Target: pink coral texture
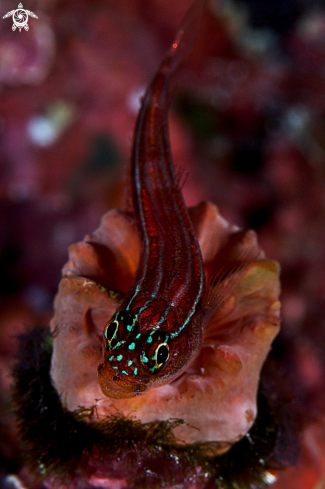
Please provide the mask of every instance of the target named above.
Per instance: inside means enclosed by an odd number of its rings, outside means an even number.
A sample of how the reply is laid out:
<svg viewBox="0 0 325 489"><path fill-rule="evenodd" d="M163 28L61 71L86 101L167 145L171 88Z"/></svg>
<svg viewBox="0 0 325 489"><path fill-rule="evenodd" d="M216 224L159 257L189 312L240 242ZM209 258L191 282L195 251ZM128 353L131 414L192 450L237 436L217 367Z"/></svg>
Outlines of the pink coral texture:
<svg viewBox="0 0 325 489"><path fill-rule="evenodd" d="M54 341L51 371L51 377L65 407L71 411L95 406L94 415L99 421L110 415L118 413L126 417L138 418L142 423L177 418L186 422L174 428L174 435L179 443L219 442L220 451L225 450L245 435L252 425L257 414L256 399L260 372L273 340L279 330L279 267L276 262L266 259L257 242L255 232L244 232L231 225L221 217L216 206L207 201L189 210L200 246L207 279L210 271L218 260L237 255L242 257L244 267L238 267L236 285L205 325L202 347L195 359L181 376L169 384L151 390L143 395L130 399L119 400L103 398L97 379L97 366L102 360L102 340L104 327L114 313L123 294L130 286L137 267L140 250L140 242L132 215L122 211L112 210L104 215L97 230L69 248L69 260L64 267L58 293L55 300L55 313L51 323Z"/></svg>

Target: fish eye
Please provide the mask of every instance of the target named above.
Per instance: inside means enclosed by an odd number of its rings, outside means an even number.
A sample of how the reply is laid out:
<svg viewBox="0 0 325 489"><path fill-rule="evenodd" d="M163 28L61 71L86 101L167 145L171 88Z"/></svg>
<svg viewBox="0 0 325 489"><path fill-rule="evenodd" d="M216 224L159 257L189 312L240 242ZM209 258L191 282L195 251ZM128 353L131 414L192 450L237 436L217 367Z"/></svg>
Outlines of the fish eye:
<svg viewBox="0 0 325 489"><path fill-rule="evenodd" d="M109 346L114 338L116 337L118 329L119 324L117 320L114 320L106 326L105 331L105 336L107 340Z"/></svg>
<svg viewBox="0 0 325 489"><path fill-rule="evenodd" d="M162 343L157 347L156 351L155 360L156 364L156 368L160 368L165 364L169 357L169 348L167 344L166 343Z"/></svg>
<svg viewBox="0 0 325 489"><path fill-rule="evenodd" d="M160 330L155 330L153 329L142 341L140 348L141 348L140 361L144 368L152 374L156 374L158 370L162 368L167 361L169 357L169 347L168 342L170 338L170 333Z"/></svg>
<svg viewBox="0 0 325 489"><path fill-rule="evenodd" d="M107 322L105 329L105 337L107 341L107 348L110 350L119 347L126 341L122 339L126 332L131 332L136 324L137 316L132 317L127 311L117 311L113 317ZM113 341L118 341L114 346Z"/></svg>

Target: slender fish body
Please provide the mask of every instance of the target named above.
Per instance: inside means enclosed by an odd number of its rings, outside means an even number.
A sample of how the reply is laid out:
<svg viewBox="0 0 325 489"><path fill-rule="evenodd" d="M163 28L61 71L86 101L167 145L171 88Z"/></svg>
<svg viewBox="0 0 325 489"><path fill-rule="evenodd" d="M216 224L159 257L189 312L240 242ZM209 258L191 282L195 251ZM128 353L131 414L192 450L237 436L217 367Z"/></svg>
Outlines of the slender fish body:
<svg viewBox="0 0 325 489"><path fill-rule="evenodd" d="M119 399L134 397L153 387L161 386L177 378L198 353L202 340L202 301L204 296L205 280L200 250L187 209L185 205L174 168L170 150L167 117L171 98L170 91L170 79L191 44L191 38L198 25L203 2L199 0L193 5L171 48L163 60L143 99L135 130L131 163L131 192L134 216L139 232L142 246L139 263L133 283L115 314L107 323L104 333L104 362L98 366L98 376L100 387L106 396Z"/></svg>

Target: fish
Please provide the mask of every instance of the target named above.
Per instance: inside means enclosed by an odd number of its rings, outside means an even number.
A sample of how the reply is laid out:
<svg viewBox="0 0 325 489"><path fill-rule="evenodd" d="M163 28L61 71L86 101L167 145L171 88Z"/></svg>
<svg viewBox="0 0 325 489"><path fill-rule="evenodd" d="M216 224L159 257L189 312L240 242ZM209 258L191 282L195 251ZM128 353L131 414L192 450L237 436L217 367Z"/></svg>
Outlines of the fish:
<svg viewBox="0 0 325 489"><path fill-rule="evenodd" d="M109 398L126 399L141 395L153 388L162 386L178 378L200 351L202 340L205 290L206 282L200 249L189 214L181 192L180 179L175 170L170 147L168 125L168 114L173 92L173 75L193 43L197 32L204 0L197 0L188 13L171 47L163 59L143 98L135 128L130 166L130 194L134 217L141 242L140 258L133 282L114 315L108 321L104 329L103 342L104 361L98 366L98 381L103 394Z"/></svg>

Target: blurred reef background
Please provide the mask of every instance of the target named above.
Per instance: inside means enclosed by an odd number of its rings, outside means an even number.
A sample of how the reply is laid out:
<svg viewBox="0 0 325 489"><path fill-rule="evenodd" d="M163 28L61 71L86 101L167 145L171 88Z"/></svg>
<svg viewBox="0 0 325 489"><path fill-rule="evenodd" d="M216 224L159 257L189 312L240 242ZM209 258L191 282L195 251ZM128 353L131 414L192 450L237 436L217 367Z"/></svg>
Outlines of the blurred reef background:
<svg viewBox="0 0 325 489"><path fill-rule="evenodd" d="M281 474L273 488L316 489L325 488L325 186L325 3L321 0L207 0L200 34L193 50L179 71L178 86L170 113L171 146L175 164L187 175L183 190L188 206L207 199L217 203L223 216L231 222L257 231L260 243L268 256L279 261L282 268L283 328L271 355L281 358L299 381L296 385L296 395L306 422L298 465ZM10 412L9 392L11 367L17 346L16 335L27 328L48 323L62 267L67 259L67 247L97 227L102 214L112 207L122 207L124 199L124 169L130 155L133 128L141 97L190 5L190 0L25 0L24 7L37 15L39 19L29 18L29 31L12 31L12 18L1 19L7 12L18 7L12 0L3 0L0 5L0 376L0 479L21 469L21 459Z"/></svg>

